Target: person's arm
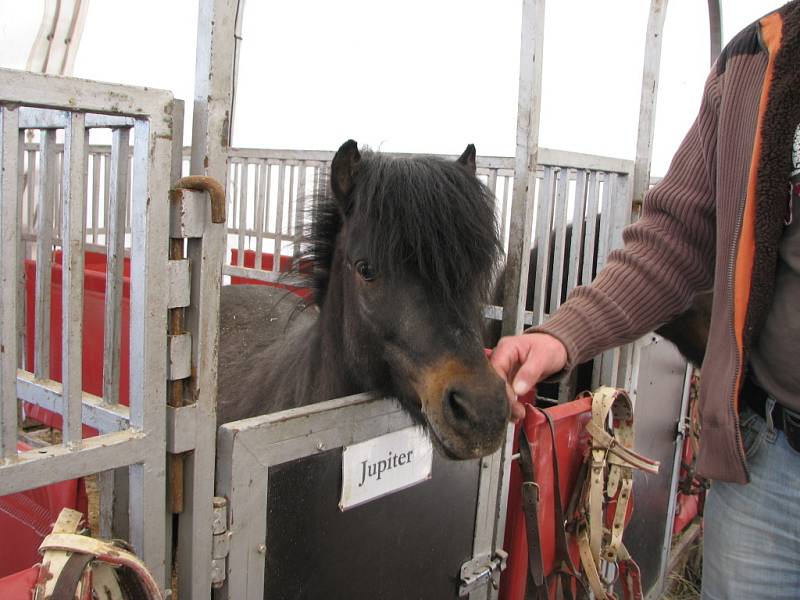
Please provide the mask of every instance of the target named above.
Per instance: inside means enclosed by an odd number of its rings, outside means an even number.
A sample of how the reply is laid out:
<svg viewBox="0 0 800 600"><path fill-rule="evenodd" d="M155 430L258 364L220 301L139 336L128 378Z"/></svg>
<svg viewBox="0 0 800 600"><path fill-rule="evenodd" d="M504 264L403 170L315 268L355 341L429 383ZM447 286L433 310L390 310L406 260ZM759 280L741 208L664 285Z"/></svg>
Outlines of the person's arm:
<svg viewBox="0 0 800 600"><path fill-rule="evenodd" d="M611 253L605 266L591 285L577 288L555 314L542 325L530 329L525 335L502 339L492 356L492 363L500 375L513 385L514 392L519 395L526 393L540 380L561 370L565 372L605 350L634 340L688 309L696 292L711 286L715 251L715 195L714 191L718 97L716 76L713 71L707 82L699 114L677 152L664 179L647 194L640 219L623 232L624 247Z"/></svg>

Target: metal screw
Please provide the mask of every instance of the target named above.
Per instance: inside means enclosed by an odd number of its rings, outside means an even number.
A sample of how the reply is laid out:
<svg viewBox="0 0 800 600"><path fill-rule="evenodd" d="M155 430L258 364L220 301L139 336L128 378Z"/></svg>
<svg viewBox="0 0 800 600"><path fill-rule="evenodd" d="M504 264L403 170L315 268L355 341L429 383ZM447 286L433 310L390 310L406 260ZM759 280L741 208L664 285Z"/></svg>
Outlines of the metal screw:
<svg viewBox="0 0 800 600"><path fill-rule="evenodd" d="M266 553L266 545L262 543L263 544L259 544L256 549L258 553L263 555L264 554Z"/></svg>
<svg viewBox="0 0 800 600"><path fill-rule="evenodd" d="M325 445L322 441L318 441L317 445L316 446L317 450L321 452L325 449Z"/></svg>

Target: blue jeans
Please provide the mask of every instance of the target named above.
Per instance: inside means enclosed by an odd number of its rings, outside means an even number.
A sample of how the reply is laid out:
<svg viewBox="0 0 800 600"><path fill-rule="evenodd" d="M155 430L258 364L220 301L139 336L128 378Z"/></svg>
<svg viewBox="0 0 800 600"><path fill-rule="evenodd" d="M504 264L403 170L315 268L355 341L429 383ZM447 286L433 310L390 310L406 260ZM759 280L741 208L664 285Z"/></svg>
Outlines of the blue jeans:
<svg viewBox="0 0 800 600"><path fill-rule="evenodd" d="M767 422L747 407L741 414L741 427L751 478L751 484L743 485L716 481L712 483L705 503L704 522L702 598L706 600L787 600L800 598L800 454L789 446L783 433L772 426L771 411L775 403L771 399L767 401Z"/></svg>

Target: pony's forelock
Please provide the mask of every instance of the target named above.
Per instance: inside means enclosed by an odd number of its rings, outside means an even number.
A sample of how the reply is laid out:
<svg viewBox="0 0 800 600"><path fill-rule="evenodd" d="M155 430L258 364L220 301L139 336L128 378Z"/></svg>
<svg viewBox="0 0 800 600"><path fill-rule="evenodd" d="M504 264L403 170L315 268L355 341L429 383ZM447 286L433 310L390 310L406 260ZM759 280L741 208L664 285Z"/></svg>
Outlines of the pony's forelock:
<svg viewBox="0 0 800 600"><path fill-rule="evenodd" d="M396 158L380 153L363 151L355 185L350 199L348 215L354 226L354 234L366 236L362 241L374 268L383 275L391 276L406 270L418 274L429 290L457 310L486 300L502 250L499 237L492 193L460 164L432 157ZM321 305L327 286L335 248L343 220L338 202L328 195L318 195L314 202L310 229L307 233L305 257L314 263L312 282L317 304Z"/></svg>

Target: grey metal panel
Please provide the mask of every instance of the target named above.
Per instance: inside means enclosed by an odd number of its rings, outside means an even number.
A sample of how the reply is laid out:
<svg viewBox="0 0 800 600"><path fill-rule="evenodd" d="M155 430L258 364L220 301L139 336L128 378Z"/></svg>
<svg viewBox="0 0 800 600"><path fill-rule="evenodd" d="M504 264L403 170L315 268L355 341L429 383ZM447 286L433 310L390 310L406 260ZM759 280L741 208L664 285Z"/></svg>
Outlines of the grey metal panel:
<svg viewBox="0 0 800 600"><path fill-rule="evenodd" d="M266 502L268 467L344 445L355 443L412 425L411 417L392 399L381 399L369 393L353 396L227 424L219 427L218 450L217 493L229 499L229 529L231 540L226 584L219 593L222 598L260 599L263 594L264 570L263 556L257 549L266 542Z"/></svg>
<svg viewBox="0 0 800 600"><path fill-rule="evenodd" d="M635 343L638 357L633 389L635 404L635 446L637 451L662 463L658 475L650 475L635 471L633 491L635 506L632 518L626 530L624 542L641 569L644 592L659 585L664 565L668 558L668 549L664 552L664 537L671 532L674 516L670 510L671 490L675 484L673 467L676 459L676 434L681 412L681 400L685 393L686 362L672 345L654 334Z"/></svg>

